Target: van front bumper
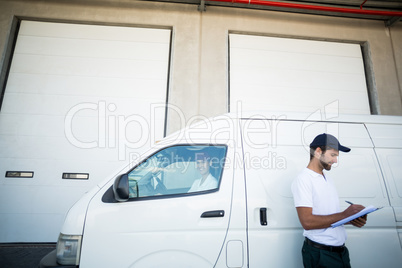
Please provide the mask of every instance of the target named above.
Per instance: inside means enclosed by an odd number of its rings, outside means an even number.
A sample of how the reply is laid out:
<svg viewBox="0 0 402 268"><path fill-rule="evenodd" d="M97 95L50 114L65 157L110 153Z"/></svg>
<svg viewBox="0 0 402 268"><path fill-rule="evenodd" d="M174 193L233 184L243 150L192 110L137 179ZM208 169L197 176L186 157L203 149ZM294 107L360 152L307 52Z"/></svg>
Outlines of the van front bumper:
<svg viewBox="0 0 402 268"><path fill-rule="evenodd" d="M76 268L80 266L73 266L69 265L67 266L58 264L56 258L56 250L54 250L52 251L42 258L39 264L39 268Z"/></svg>

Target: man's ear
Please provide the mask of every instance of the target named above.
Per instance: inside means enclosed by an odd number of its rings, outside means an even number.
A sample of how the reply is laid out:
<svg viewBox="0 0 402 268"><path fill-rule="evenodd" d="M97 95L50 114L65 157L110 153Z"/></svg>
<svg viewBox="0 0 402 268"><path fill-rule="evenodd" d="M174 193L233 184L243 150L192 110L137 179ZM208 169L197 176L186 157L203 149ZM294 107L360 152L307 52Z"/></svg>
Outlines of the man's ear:
<svg viewBox="0 0 402 268"><path fill-rule="evenodd" d="M321 157L322 153L322 149L319 147L317 147L314 153L314 156L318 158Z"/></svg>

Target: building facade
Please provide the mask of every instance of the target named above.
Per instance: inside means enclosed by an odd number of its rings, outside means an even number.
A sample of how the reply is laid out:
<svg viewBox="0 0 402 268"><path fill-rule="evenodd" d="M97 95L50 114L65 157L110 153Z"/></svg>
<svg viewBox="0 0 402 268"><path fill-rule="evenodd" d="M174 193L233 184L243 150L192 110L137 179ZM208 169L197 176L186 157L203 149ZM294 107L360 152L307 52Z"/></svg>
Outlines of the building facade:
<svg viewBox="0 0 402 268"><path fill-rule="evenodd" d="M402 115L402 26L396 9L394 17L374 16L349 17L336 15L332 13L308 14L299 10L266 10L262 8L229 4L213 5L207 1L151 1L105 0L67 1L62 0L14 1L0 0L0 37L2 94L0 116L1 153L0 158L0 225L5 226L0 233L0 242L55 242L66 211L81 195L103 180L114 176L121 164L127 164L160 138L201 119L239 110L262 109L301 112L309 114L329 108L335 113Z"/></svg>

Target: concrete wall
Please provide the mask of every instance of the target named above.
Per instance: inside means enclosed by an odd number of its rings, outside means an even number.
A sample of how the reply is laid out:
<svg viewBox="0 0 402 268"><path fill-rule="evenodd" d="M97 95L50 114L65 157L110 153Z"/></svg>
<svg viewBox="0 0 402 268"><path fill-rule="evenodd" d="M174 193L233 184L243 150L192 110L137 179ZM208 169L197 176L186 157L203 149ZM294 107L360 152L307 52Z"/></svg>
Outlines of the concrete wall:
<svg viewBox="0 0 402 268"><path fill-rule="evenodd" d="M400 97L402 94L402 23L401 21L398 23L390 29L390 39L392 40L392 44L394 57L395 67L399 84L399 91ZM400 115L401 111L399 109L399 113L394 113Z"/></svg>
<svg viewBox="0 0 402 268"><path fill-rule="evenodd" d="M391 115L402 115L402 21L389 28L381 21L354 19L265 11L218 7L207 7L207 12L199 12L196 5L147 2L149 1L107 0L65 1L61 0L41 1L0 0L0 36L1 66L5 64L7 57L7 47L14 18L109 25L167 27L173 28L172 49L172 57L169 90L169 103L179 108L185 116L185 122L196 115L213 116L227 112L228 86L228 32L250 33L271 36L281 36L321 40L331 40L343 42L354 42L365 44L372 74L371 85L377 98L377 113ZM171 111L168 120L168 133L181 128L184 124L176 112Z"/></svg>

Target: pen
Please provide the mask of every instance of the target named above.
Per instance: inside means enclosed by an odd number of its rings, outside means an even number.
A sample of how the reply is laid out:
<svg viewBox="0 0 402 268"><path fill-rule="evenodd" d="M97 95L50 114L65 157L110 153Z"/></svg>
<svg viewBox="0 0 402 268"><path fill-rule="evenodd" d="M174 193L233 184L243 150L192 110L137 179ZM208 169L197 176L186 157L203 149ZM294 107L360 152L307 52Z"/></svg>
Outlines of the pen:
<svg viewBox="0 0 402 268"><path fill-rule="evenodd" d="M353 205L353 203L349 201L345 200L345 202L351 205Z"/></svg>

